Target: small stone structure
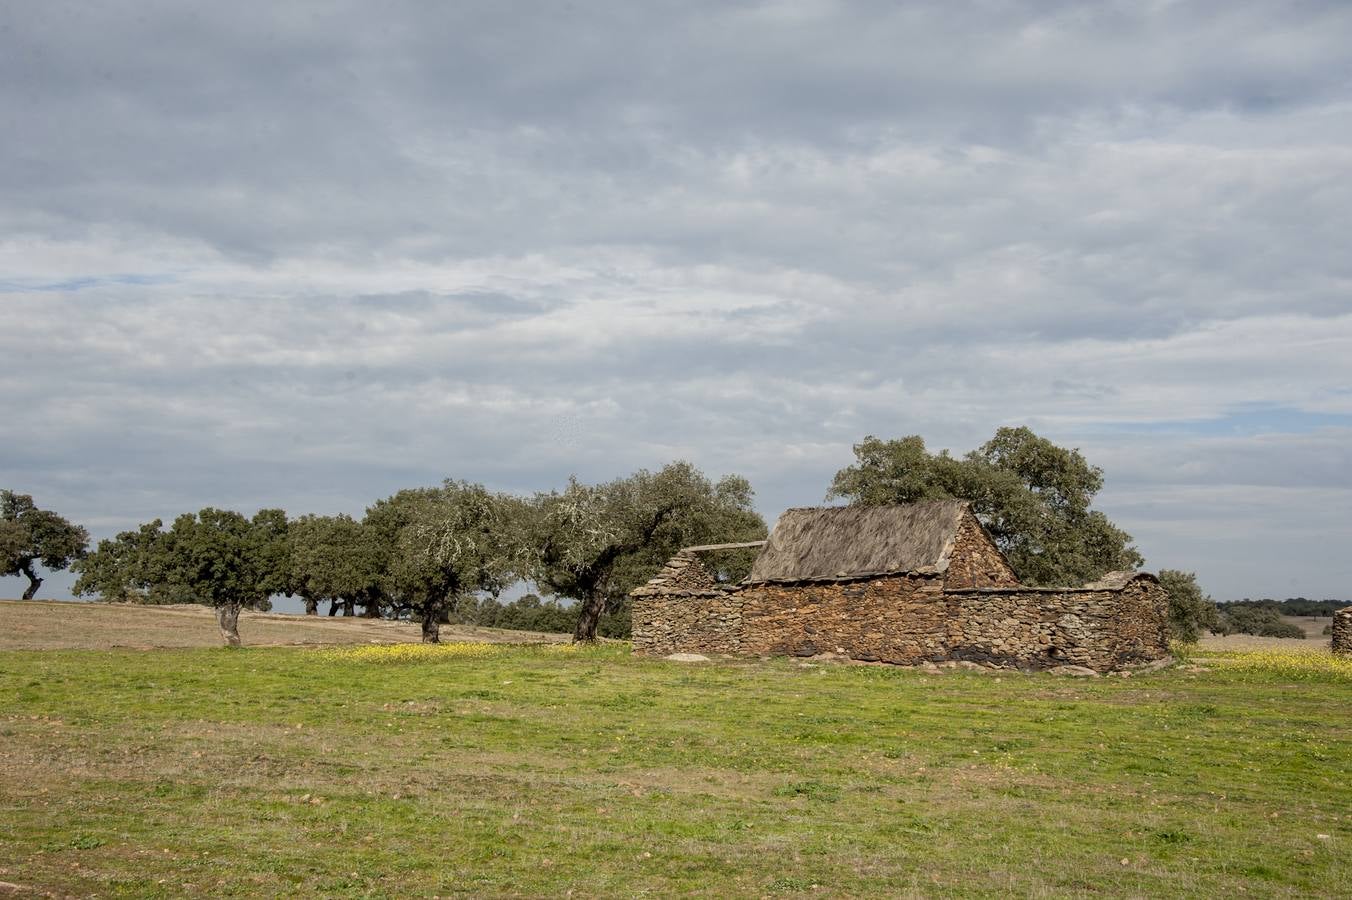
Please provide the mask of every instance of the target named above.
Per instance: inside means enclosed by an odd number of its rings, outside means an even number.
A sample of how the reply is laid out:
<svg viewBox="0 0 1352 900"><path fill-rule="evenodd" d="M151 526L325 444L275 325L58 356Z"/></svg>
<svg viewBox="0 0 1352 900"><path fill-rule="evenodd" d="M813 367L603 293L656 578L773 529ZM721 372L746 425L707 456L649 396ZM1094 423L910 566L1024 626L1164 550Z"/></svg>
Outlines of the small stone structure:
<svg viewBox="0 0 1352 900"><path fill-rule="evenodd" d="M682 549L651 581L632 592L634 651L641 654L704 653L757 656L836 654L859 660L911 665L955 659L1023 670L1078 666L1102 672L1168 657L1167 596L1153 575L1123 571L1078 588L1034 588L1021 586L1006 559L964 501L934 501L888 507L797 509L786 511L758 556L748 579L737 585L718 584L700 558L703 554L754 545L720 545Z"/></svg>
<svg viewBox="0 0 1352 900"><path fill-rule="evenodd" d="M1352 606L1334 612L1331 630L1331 648L1334 653L1352 654Z"/></svg>

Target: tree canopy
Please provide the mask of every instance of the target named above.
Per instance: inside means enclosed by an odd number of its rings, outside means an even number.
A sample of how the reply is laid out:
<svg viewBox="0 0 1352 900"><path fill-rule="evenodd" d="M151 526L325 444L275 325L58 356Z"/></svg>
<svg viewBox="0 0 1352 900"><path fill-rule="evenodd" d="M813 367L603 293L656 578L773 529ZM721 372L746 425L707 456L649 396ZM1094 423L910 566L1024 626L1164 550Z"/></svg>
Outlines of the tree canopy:
<svg viewBox="0 0 1352 900"><path fill-rule="evenodd" d="M439 488L402 492L367 513L373 527L382 530L390 538L385 583L393 604L417 617L422 624L424 642L439 643L439 627L455 598L479 591L498 592L514 578L519 545L510 527L512 499L494 494L478 484L448 480Z"/></svg>
<svg viewBox="0 0 1352 900"><path fill-rule="evenodd" d="M271 595L287 587L285 560L286 518L282 510L263 510L250 519L235 511L205 508L196 514L185 514L177 517L164 537L166 581L183 588L199 602L216 608L223 636L229 646L240 644L237 625L241 608L269 608Z"/></svg>
<svg viewBox="0 0 1352 900"><path fill-rule="evenodd" d="M966 499L1025 584L1045 586L1080 585L1111 571L1137 569L1144 561L1127 534L1090 505L1103 484L1102 470L1089 464L1078 450L1061 447L1025 428L1003 427L984 445L958 459L945 451L930 453L919 435L886 441L871 435L854 447L856 462L836 473L827 496L867 505L910 502L925 499Z"/></svg>
<svg viewBox="0 0 1352 900"><path fill-rule="evenodd" d="M353 614L356 603L366 605L368 614L380 609L380 587L382 556L373 530L349 516L340 514L335 516L304 515L290 523L288 534L290 575L290 588L303 599L307 615L316 614L318 602L329 601L332 605L331 614L341 602L346 615Z"/></svg>
<svg viewBox="0 0 1352 900"><path fill-rule="evenodd" d="M264 509L250 519L237 512L207 507L195 514L189 513L178 516L166 531L159 519L100 542L97 549L77 566L80 576L73 591L78 595L97 593L105 599L159 602L194 602L214 607L225 642L233 647L239 644L238 618L241 608L270 608L272 594L290 592L289 553L287 542L288 523L283 510Z"/></svg>
<svg viewBox="0 0 1352 900"><path fill-rule="evenodd" d="M86 555L89 538L86 528L71 523L57 513L37 507L31 496L4 489L0 494L0 575L24 575L29 583L22 596L26 600L33 599L44 580L38 575L36 567L39 563L49 570L62 570Z"/></svg>
<svg viewBox="0 0 1352 900"><path fill-rule="evenodd" d="M75 596L98 594L105 601L154 603L195 602L181 588L170 584L162 520L158 518L135 529L118 533L114 538L101 540L94 551L71 566L79 575L73 589Z"/></svg>
<svg viewBox="0 0 1352 900"><path fill-rule="evenodd" d="M631 590L644 582L680 547L704 543L747 541L766 537L766 523L752 508L753 491L746 479L733 475L714 483L687 462L675 462L654 473L642 470L627 477L591 486L572 479L563 491L539 494L532 500L524 545L528 552L520 573L536 582L546 592L577 601L580 606L574 641L595 641L598 621L608 604L620 604Z"/></svg>

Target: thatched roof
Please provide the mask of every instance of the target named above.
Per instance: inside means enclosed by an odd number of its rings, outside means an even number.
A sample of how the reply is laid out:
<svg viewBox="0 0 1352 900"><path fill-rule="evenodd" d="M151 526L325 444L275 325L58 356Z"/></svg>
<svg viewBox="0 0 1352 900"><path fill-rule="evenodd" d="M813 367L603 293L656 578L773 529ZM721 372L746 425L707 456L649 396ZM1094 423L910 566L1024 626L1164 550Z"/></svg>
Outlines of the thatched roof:
<svg viewBox="0 0 1352 900"><path fill-rule="evenodd" d="M901 573L938 573L946 571L962 517L967 513L968 502L960 500L938 500L891 506L802 508L788 509L780 518L755 562L746 583L840 580Z"/></svg>

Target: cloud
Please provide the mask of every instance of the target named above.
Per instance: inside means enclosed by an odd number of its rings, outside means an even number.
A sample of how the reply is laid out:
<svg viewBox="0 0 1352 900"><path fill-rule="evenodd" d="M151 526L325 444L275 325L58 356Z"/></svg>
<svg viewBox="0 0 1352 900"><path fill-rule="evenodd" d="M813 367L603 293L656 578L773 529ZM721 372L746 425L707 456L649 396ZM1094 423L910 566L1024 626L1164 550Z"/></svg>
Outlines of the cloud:
<svg viewBox="0 0 1352 900"><path fill-rule="evenodd" d="M1349 489L1343 444L1352 410L1352 264L1342 244L1352 228L1351 13L1345 5L1007 4L972 11L950 4L795 3L502 5L303 4L201 7L144 2L70 10L39 4L10 14L0 44L0 120L23 139L0 144L0 413L8 428L0 480L107 531L205 504L353 512L396 488L459 476L522 492L689 458L712 473L746 473L766 514L817 500L862 436L921 433L934 445L969 450L1002 424L1023 423L1086 452L1109 473L1104 508L1135 533L1153 563L1196 569L1218 594L1345 593L1346 571L1295 542L1312 520L1329 536L1352 537L1347 505L1313 500Z"/></svg>

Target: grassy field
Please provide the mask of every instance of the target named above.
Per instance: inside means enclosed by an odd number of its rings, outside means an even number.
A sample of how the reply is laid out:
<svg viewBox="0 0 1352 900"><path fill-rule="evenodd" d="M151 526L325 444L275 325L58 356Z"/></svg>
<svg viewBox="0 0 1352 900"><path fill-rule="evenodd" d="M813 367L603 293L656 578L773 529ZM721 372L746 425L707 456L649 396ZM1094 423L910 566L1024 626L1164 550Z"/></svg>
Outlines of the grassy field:
<svg viewBox="0 0 1352 900"><path fill-rule="evenodd" d="M419 647L0 651L0 880L31 891L73 895L576 896L841 896L1352 896L1352 674L1330 670L1275 672L1229 666L1222 655L1150 675L1093 679L958 671L939 675L881 667L770 662L681 664L631 658L623 644L578 651L566 647L457 644L428 655Z"/></svg>

